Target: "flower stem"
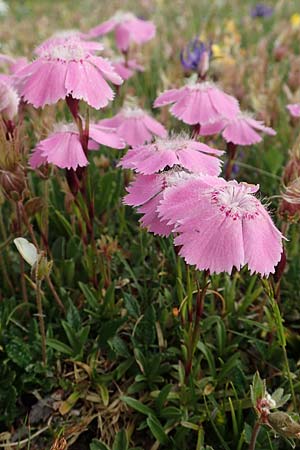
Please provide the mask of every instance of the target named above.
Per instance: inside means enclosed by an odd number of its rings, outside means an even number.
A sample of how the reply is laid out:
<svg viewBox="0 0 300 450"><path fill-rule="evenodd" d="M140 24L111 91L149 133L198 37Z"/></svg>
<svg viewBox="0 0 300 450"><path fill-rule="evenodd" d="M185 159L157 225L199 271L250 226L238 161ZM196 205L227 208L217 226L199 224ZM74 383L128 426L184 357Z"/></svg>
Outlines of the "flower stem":
<svg viewBox="0 0 300 450"><path fill-rule="evenodd" d="M257 420L252 430L252 433L250 441L248 450L255 450L256 442L261 426L260 422Z"/></svg>
<svg viewBox="0 0 300 450"><path fill-rule="evenodd" d="M236 158L237 152L237 146L231 142L228 142L227 145L227 149L228 159L225 172L225 178L227 181L229 180L231 176L234 163Z"/></svg>
<svg viewBox="0 0 300 450"><path fill-rule="evenodd" d="M189 324L188 340L187 347L187 359L185 367L185 377L187 383L192 369L192 363L194 354L196 349L200 334L200 321L203 313L204 301L207 289L209 285L208 276L209 278L209 272L205 270L204 274L204 278L202 288L199 287L197 296L196 305L196 309L194 315L194 323Z"/></svg>
<svg viewBox="0 0 300 450"><path fill-rule="evenodd" d="M47 365L46 346L46 337L44 319L42 304L41 297L41 282L36 276L36 299L38 314L39 323L41 338L42 353L42 357L43 365Z"/></svg>

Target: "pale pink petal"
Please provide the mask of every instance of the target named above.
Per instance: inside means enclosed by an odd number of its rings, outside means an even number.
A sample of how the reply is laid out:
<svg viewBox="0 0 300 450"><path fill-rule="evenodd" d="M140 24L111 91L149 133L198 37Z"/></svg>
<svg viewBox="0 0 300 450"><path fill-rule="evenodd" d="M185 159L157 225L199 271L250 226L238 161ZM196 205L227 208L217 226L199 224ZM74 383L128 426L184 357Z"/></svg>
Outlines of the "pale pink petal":
<svg viewBox="0 0 300 450"><path fill-rule="evenodd" d="M180 181L177 185L167 188L164 192L164 197L159 207L158 208L159 216L171 224L174 224L185 219L188 213L190 218L201 213L200 208L202 204L199 201L199 192L202 192L206 189L214 188L225 185L226 181L222 178L207 176L199 177Z"/></svg>
<svg viewBox="0 0 300 450"><path fill-rule="evenodd" d="M127 80L133 76L134 75L134 71L128 67L126 67L124 63L120 62L113 62L112 64L116 72L123 80Z"/></svg>
<svg viewBox="0 0 300 450"><path fill-rule="evenodd" d="M159 95L156 99L154 103L154 107L159 107L164 106L168 104L173 103L179 100L187 94L187 91L185 86L184 88L178 89L174 89L168 90Z"/></svg>
<svg viewBox="0 0 300 450"><path fill-rule="evenodd" d="M144 20L137 18L131 19L133 20L128 21L127 26L129 28L130 32L130 36L133 41L138 44L142 44L150 40L154 37L156 32L156 28L153 22Z"/></svg>
<svg viewBox="0 0 300 450"><path fill-rule="evenodd" d="M98 125L107 127L112 128L117 128L122 124L123 120L122 116L120 113L110 118L103 119L97 122Z"/></svg>
<svg viewBox="0 0 300 450"><path fill-rule="evenodd" d="M87 33L87 37L96 37L101 36L108 33L114 29L117 23L116 22L114 19L110 19L93 28Z"/></svg>
<svg viewBox="0 0 300 450"><path fill-rule="evenodd" d="M298 117L296 118L300 117L300 104L296 103L298 104L290 104L286 106L286 107L290 113L293 117Z"/></svg>
<svg viewBox="0 0 300 450"><path fill-rule="evenodd" d="M225 215L215 213L207 199L203 199L203 207L204 213L197 216L197 221L194 221L193 226L190 232L185 232L176 237L174 241L175 245L182 245L179 254L184 257L185 261L189 264L196 266L198 270L208 270L212 273L219 273L224 271L231 273L234 266L239 270L245 263L245 259L243 243L242 222L227 218ZM180 234L181 225L176 229Z"/></svg>
<svg viewBox="0 0 300 450"><path fill-rule="evenodd" d="M23 96L25 101L27 101L37 108L66 97L66 91L63 84L65 76L65 71L66 69L63 64L55 65L51 62L40 62L39 64L35 65L33 74L25 79L24 83L21 89L21 96ZM48 80L55 80L53 85ZM29 67L23 69L26 69L28 74ZM20 72L26 73L24 70Z"/></svg>
<svg viewBox="0 0 300 450"><path fill-rule="evenodd" d="M47 162L47 158L44 156L42 156L41 149L39 146L37 146L30 156L29 161L29 163L30 167L34 169L39 167Z"/></svg>
<svg viewBox="0 0 300 450"><path fill-rule="evenodd" d="M89 131L89 135L91 139L100 144L113 148L121 149L125 147L125 143L116 133L114 129L100 126L95 124L90 124Z"/></svg>
<svg viewBox="0 0 300 450"><path fill-rule="evenodd" d="M162 191L163 185L163 180L161 176L157 175L137 175L136 179L132 182L130 184L127 188L128 193L123 200L126 205L135 206L143 205L145 203Z"/></svg>
<svg viewBox="0 0 300 450"><path fill-rule="evenodd" d="M117 46L120 51L127 51L129 47L130 43L130 39L131 35L130 36L130 31L127 26L123 23L121 23L116 26L115 31L116 42Z"/></svg>
<svg viewBox="0 0 300 450"><path fill-rule="evenodd" d="M262 140L261 136L249 125L243 120L236 120L227 123L222 133L222 135L227 142L231 142L237 145L250 145L261 142Z"/></svg>
<svg viewBox="0 0 300 450"><path fill-rule="evenodd" d="M144 124L151 133L162 138L164 138L166 137L168 133L165 127L156 120L147 114L145 114L143 118L143 122Z"/></svg>
<svg viewBox="0 0 300 450"><path fill-rule="evenodd" d="M120 77L114 69L113 65L106 59L98 56L90 56L89 59L90 62L99 69L99 71L103 74L104 78L108 80L117 85L121 85L123 82L122 78Z"/></svg>
<svg viewBox="0 0 300 450"><path fill-rule="evenodd" d="M133 146L137 146L152 140L152 136L147 129L140 118L126 118L121 125L118 126L117 132L127 143L128 145Z"/></svg>
<svg viewBox="0 0 300 450"><path fill-rule="evenodd" d="M224 127L224 123L222 120L214 122L203 124L201 126L199 132L200 135L203 136L211 135L220 133Z"/></svg>
<svg viewBox="0 0 300 450"><path fill-rule="evenodd" d="M178 153L178 164L194 173L202 173L206 175L216 176L220 174L221 170L221 161L219 158L205 154L196 150L186 148Z"/></svg>
<svg viewBox="0 0 300 450"><path fill-rule="evenodd" d="M79 166L81 167L86 166L88 162L82 147L77 133L65 132L59 132L51 134L47 139L40 142L38 146L41 150L41 155L46 158L48 163L51 163L61 168L75 169Z"/></svg>
<svg viewBox="0 0 300 450"><path fill-rule="evenodd" d="M213 88L208 89L208 94L217 112L223 117L229 119L234 119L239 112L239 104L237 100L233 97L223 92L217 88L213 87Z"/></svg>
<svg viewBox="0 0 300 450"><path fill-rule="evenodd" d="M263 122L250 118L245 118L245 119L250 126L269 135L273 136L276 135L276 131L270 127L268 127L264 126Z"/></svg>
<svg viewBox="0 0 300 450"><path fill-rule="evenodd" d="M283 249L282 246L282 236L278 229L274 225L266 210L261 205L260 214L251 220L245 220L243 223L243 237L246 260L251 273L256 272L266 276L275 271L275 267L280 260Z"/></svg>
<svg viewBox="0 0 300 450"><path fill-rule="evenodd" d="M144 216L139 220L140 224L149 230L148 231L161 236L169 236L172 232L172 227L165 222L159 219L157 213L157 207L159 203L162 196L162 192L156 196L143 205L137 208L137 211Z"/></svg>
<svg viewBox="0 0 300 450"><path fill-rule="evenodd" d="M71 60L68 66L67 74L65 84L68 94L71 94L73 98L84 100L91 106L97 109L107 106L108 102L114 98L114 93L99 71L93 65L86 61L84 61L79 65Z"/></svg>

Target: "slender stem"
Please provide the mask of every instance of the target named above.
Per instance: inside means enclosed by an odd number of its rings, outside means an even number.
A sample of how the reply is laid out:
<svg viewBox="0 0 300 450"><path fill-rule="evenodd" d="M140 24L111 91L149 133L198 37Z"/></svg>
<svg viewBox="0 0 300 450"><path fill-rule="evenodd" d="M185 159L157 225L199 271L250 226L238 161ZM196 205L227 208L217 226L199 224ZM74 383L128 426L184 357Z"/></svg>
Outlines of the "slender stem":
<svg viewBox="0 0 300 450"><path fill-rule="evenodd" d="M237 146L231 142L227 142L227 147L228 159L225 172L225 179L228 180L230 179L232 172L233 167L237 153Z"/></svg>
<svg viewBox="0 0 300 450"><path fill-rule="evenodd" d="M256 442L261 426L260 422L258 421L257 420L252 430L252 433L250 441L248 450L255 450Z"/></svg>
<svg viewBox="0 0 300 450"><path fill-rule="evenodd" d="M22 293L23 301L27 303L28 302L28 298L26 286L25 277L25 269L23 257L22 257L20 253L19 257L20 265L20 277ZM19 203L17 201L16 203L17 225L19 235L23 234L22 233L21 215Z"/></svg>
<svg viewBox="0 0 300 450"><path fill-rule="evenodd" d="M198 291L196 305L196 310L194 316L194 323L189 325L189 341L187 344L188 355L185 368L185 377L187 383L192 369L192 364L193 358L197 345L198 340L200 335L200 322L203 312L204 301L207 289L209 285L208 279L209 275L209 271L204 271L204 277L203 286L201 290L199 287Z"/></svg>
<svg viewBox="0 0 300 450"><path fill-rule="evenodd" d="M39 324L41 337L42 353L42 357L43 365L47 365L46 344L46 338L45 327L43 311L42 305L41 294L41 282L40 280L36 278L36 299L38 314Z"/></svg>
<svg viewBox="0 0 300 450"><path fill-rule="evenodd" d="M46 278L46 280L53 296L56 302L59 307L63 312L65 314L66 314L66 310L64 305L57 292L52 282L50 275L47 275Z"/></svg>

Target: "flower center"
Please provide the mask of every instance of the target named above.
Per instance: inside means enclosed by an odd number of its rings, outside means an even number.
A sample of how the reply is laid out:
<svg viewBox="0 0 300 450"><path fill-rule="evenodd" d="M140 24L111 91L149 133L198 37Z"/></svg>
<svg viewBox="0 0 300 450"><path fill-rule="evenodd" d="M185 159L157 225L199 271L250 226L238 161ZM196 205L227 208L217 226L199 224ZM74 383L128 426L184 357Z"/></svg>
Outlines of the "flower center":
<svg viewBox="0 0 300 450"><path fill-rule="evenodd" d="M134 14L133 14L129 12L125 12L120 10L116 12L112 18L115 22L119 24L120 23L125 22L131 20L132 20L135 18Z"/></svg>
<svg viewBox="0 0 300 450"><path fill-rule="evenodd" d="M154 142L154 147L156 151L177 151L175 152L182 150L186 148L187 144L185 139L176 138L174 139L165 140L161 139L156 139L155 144Z"/></svg>
<svg viewBox="0 0 300 450"><path fill-rule="evenodd" d="M145 115L144 111L140 108L136 107L125 106L127 107L123 108L122 112L125 118L139 118Z"/></svg>
<svg viewBox="0 0 300 450"><path fill-rule="evenodd" d="M228 217L230 217L234 220L241 219L252 219L259 215L259 201L254 197L253 193L257 191L258 187L254 187L245 183L241 184L229 183L229 185L210 191L212 205L215 204L218 209Z"/></svg>
<svg viewBox="0 0 300 450"><path fill-rule="evenodd" d="M61 43L47 46L44 50L41 55L44 58L52 60L57 60L65 62L72 61L80 61L86 57L86 53L84 49L78 41L67 41Z"/></svg>

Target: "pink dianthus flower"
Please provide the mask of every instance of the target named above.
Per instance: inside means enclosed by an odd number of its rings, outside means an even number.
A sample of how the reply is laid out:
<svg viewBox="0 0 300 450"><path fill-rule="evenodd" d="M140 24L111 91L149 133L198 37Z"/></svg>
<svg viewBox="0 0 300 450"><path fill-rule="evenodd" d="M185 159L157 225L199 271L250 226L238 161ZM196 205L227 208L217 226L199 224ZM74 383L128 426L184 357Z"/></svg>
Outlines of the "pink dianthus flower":
<svg viewBox="0 0 300 450"><path fill-rule="evenodd" d="M140 19L133 14L129 12L117 11L114 16L113 16L108 20L90 30L87 36L92 38L102 36L114 30L115 31L116 43L119 50L127 52L131 43L142 44L150 40L155 36L156 28L153 22Z"/></svg>
<svg viewBox="0 0 300 450"><path fill-rule="evenodd" d="M267 211L254 194L259 190L258 186L232 181L226 182L223 178L209 177L203 177L197 179L184 182L177 186L167 189L161 202L157 209L160 218L165 221L178 233L174 241L175 245L182 246L179 253L188 264L194 265L200 270L208 270L212 273L231 272L234 266L239 270L247 263L251 273L255 272L265 276L274 273L276 265L280 261L282 250L282 235L272 221Z"/></svg>
<svg viewBox="0 0 300 450"><path fill-rule="evenodd" d="M286 107L291 115L292 116L297 118L300 117L300 104L298 103L294 103L296 104L288 104Z"/></svg>
<svg viewBox="0 0 300 450"><path fill-rule="evenodd" d="M233 97L225 93L212 82L196 82L192 77L189 83L181 88L168 90L158 96L154 103L154 107L159 107L170 104L174 104L170 109L171 114L185 123L190 125L194 125L198 124L202 125L226 118L227 119L234 119L239 112L239 105L237 100Z"/></svg>
<svg viewBox="0 0 300 450"><path fill-rule="evenodd" d="M167 131L162 124L161 124L142 109L134 105L129 102L129 103L124 106L119 113L112 117L107 119L103 119L98 122L101 125L115 128L117 133L128 145L133 146L141 145L151 141L155 135L162 138L167 136Z"/></svg>
<svg viewBox="0 0 300 450"><path fill-rule="evenodd" d="M153 143L146 145L137 146L129 150L125 156L120 160L119 165L125 168L132 169L145 175L153 174L168 168L178 166L191 172L209 175L218 175L221 170L221 160L216 157L220 155L224 152L210 147L205 144L190 139L186 136L174 136L174 137L163 139L158 139Z"/></svg>
<svg viewBox="0 0 300 450"><path fill-rule="evenodd" d="M39 142L33 151L29 160L30 166L36 168L45 163L51 163L61 168L73 169L74 171L78 166L83 167L88 165L88 160L80 141L80 136L78 131L72 123L66 125L62 125L45 139ZM124 148L125 144L116 134L113 129L96 126L90 123L89 132L89 150L94 150L99 148L95 143L104 145L115 148Z"/></svg>
<svg viewBox="0 0 300 450"><path fill-rule="evenodd" d="M234 144L242 146L251 145L261 142L263 138L258 133L258 131L265 133L272 136L276 135L276 131L269 127L264 126L263 122L253 119L249 114L243 113L239 113L234 119L230 120L225 119L220 121L204 125L200 128L199 135L209 135L218 133L222 130L222 135L226 142L231 142Z"/></svg>
<svg viewBox="0 0 300 450"><path fill-rule="evenodd" d="M102 48L101 44L84 42L77 38L71 38L69 39L58 39L51 41L43 47L37 59L23 68L17 73L21 87L21 94L26 101L32 104L36 107L42 107L48 104L54 104L59 100L69 96L75 99L83 100L93 107L97 109L105 107L114 97L114 93L110 87L106 80L108 80L115 84L120 85L123 81L115 71L109 61L99 56L94 55L93 52ZM90 45L92 45L92 51Z"/></svg>

